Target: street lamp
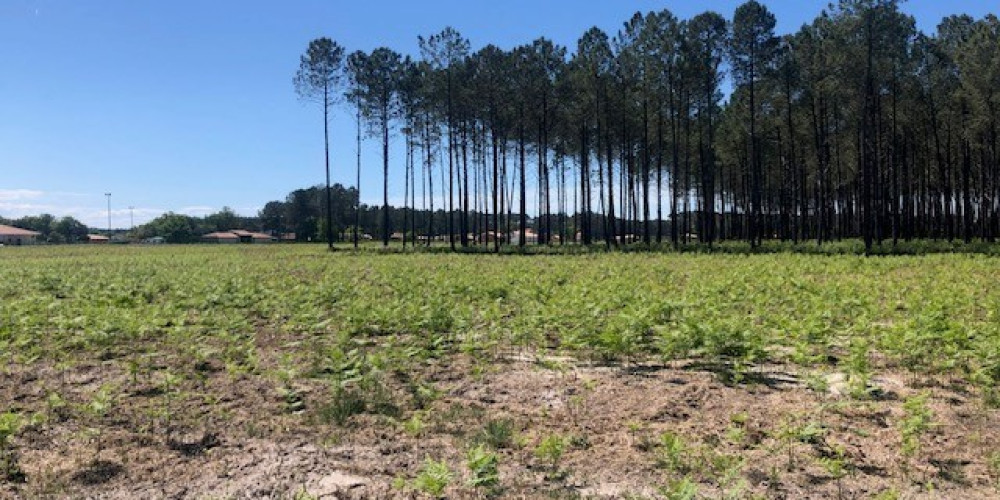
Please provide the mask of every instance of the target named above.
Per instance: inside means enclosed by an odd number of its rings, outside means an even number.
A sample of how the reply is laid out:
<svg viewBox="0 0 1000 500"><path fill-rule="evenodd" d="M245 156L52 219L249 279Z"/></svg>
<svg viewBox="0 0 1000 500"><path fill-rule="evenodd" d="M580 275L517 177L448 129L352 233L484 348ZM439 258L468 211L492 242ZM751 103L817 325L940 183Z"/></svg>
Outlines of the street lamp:
<svg viewBox="0 0 1000 500"><path fill-rule="evenodd" d="M111 220L111 193L109 192L104 194L107 198L107 206L108 228L108 232L110 236L111 230L112 225Z"/></svg>

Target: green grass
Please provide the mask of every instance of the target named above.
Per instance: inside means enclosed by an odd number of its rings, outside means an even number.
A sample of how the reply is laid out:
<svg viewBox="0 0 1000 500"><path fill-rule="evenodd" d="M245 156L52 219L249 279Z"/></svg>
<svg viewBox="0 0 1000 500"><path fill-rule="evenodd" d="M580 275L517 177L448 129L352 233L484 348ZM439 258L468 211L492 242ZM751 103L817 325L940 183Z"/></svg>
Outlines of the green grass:
<svg viewBox="0 0 1000 500"><path fill-rule="evenodd" d="M304 351L341 346L341 354L322 353L312 371L336 371L347 379L362 377L369 362L345 347L353 339L395 339L426 356L438 356L453 350L504 347L558 349L585 359L612 360L694 358L741 372L765 360L815 364L832 358L857 359L857 345L922 371L960 374L987 385L1000 378L1000 360L994 354L1000 344L1000 272L997 259L976 255L954 254L876 258L800 255L624 254L540 255L518 258L491 255L327 253L318 246L266 246L251 247L169 246L165 247L66 247L3 249L0 258L0 356L13 363L73 361L78 356L128 357L143 371L141 355L160 343L180 348L194 359L220 359L232 370L255 370L254 338L261 332L321 335L324 343L293 346Z"/></svg>

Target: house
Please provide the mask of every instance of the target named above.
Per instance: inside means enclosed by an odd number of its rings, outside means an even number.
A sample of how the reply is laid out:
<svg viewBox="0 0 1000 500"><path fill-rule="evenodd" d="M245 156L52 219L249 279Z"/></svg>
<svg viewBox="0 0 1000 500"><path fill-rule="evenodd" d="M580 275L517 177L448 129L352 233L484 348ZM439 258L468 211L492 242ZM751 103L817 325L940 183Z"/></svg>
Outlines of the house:
<svg viewBox="0 0 1000 500"><path fill-rule="evenodd" d="M232 232L214 232L203 235L200 239L204 242L225 244L234 243L240 243L240 237Z"/></svg>
<svg viewBox="0 0 1000 500"><path fill-rule="evenodd" d="M270 243L278 240L273 236L262 233L257 233L239 229L235 230L215 232L204 235L201 238L202 242L227 244L236 243Z"/></svg>
<svg viewBox="0 0 1000 500"><path fill-rule="evenodd" d="M92 244L106 244L110 243L110 239L108 236L93 234L87 234L86 237L86 242Z"/></svg>
<svg viewBox="0 0 1000 500"><path fill-rule="evenodd" d="M0 225L0 245L10 245L15 246L36 244L41 234L41 233L6 225Z"/></svg>
<svg viewBox="0 0 1000 500"><path fill-rule="evenodd" d="M531 244L538 243L538 234L532 229L526 229L524 234L526 243ZM513 244L520 244L520 231L511 231L509 241Z"/></svg>
<svg viewBox="0 0 1000 500"><path fill-rule="evenodd" d="M505 242L505 237L504 233L500 233L493 231L487 231L480 234L478 241L495 242L498 237L500 242Z"/></svg>

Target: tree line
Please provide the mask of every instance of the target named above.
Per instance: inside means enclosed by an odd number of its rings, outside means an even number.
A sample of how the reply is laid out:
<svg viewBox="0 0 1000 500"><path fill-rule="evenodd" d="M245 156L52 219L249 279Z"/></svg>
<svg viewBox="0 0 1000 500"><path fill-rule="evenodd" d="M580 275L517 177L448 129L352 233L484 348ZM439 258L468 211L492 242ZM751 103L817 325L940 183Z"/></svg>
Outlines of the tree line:
<svg viewBox="0 0 1000 500"><path fill-rule="evenodd" d="M997 122L1000 109L1000 22L993 14L978 20L962 14L945 18L933 34L922 33L896 0L839 0L794 34L776 35L774 15L761 3L751 0L738 7L730 19L712 11L681 20L667 10L636 14L613 34L591 27L571 51L544 37L508 50L489 44L473 51L469 41L452 28L419 39L420 55L404 55L386 47L350 53L327 37L311 41L294 80L300 96L321 102L327 139L330 108L343 102L358 118L356 176L363 169L360 143L368 138L380 141L383 184L381 238L387 245L392 232L446 238L452 246L503 242L489 235L527 229L529 212L537 215L538 243L573 240L612 246L632 241L685 243L740 239L755 245L766 239L827 241L858 236L869 246L887 240L925 238L994 240L1000 228L1000 153ZM404 192L403 221L390 221L389 176ZM390 139L398 134L405 142L403 158L390 158ZM333 220L333 190L325 189L326 220ZM355 227L361 212L354 198Z"/></svg>

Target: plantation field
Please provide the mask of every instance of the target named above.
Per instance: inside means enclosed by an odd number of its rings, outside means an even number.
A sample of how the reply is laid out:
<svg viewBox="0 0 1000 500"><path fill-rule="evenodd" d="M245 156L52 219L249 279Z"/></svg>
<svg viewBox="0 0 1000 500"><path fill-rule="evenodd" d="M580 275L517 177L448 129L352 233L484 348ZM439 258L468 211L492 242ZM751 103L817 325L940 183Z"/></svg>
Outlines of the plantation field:
<svg viewBox="0 0 1000 500"><path fill-rule="evenodd" d="M989 256L948 254L897 257L683 254L497 255L328 253L320 246L234 246L0 248L0 497L217 498L996 498L1000 480L1000 260Z"/></svg>

